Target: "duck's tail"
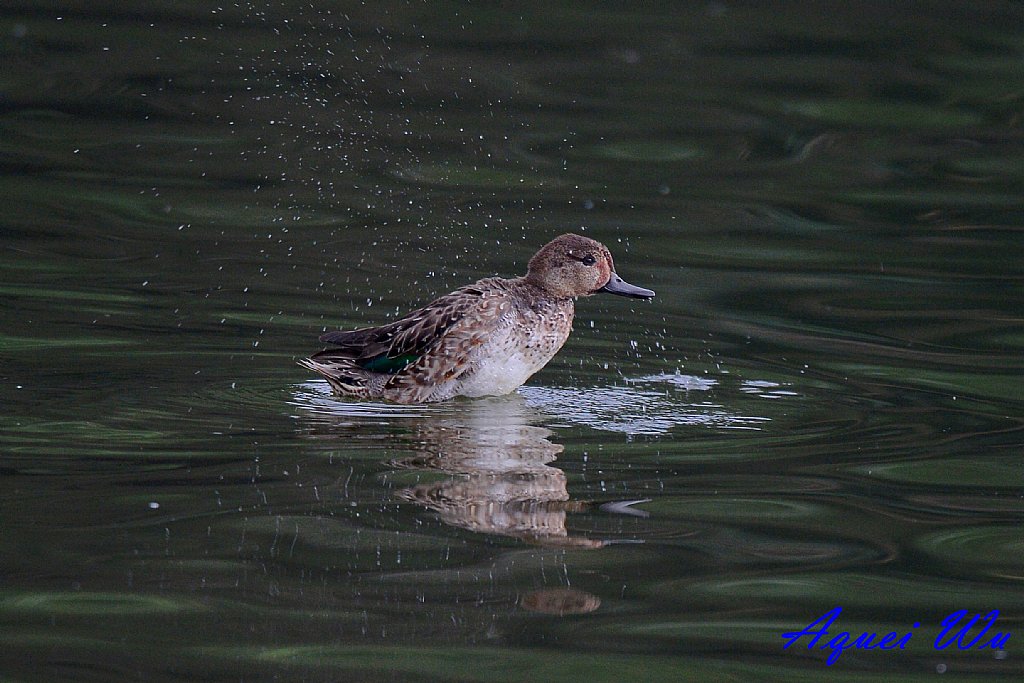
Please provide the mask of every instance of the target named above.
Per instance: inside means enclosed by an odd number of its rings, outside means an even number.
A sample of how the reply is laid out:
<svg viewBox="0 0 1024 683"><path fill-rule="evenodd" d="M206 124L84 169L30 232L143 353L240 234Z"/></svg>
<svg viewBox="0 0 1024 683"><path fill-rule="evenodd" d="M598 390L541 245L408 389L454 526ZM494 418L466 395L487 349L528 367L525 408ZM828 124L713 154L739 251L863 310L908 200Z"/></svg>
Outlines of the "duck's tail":
<svg viewBox="0 0 1024 683"><path fill-rule="evenodd" d="M366 371L358 366L353 359L341 356L333 355L328 352L320 352L312 357L300 359L298 364L321 375L330 385L337 394L342 395L366 398L370 393L370 388L367 384Z"/></svg>

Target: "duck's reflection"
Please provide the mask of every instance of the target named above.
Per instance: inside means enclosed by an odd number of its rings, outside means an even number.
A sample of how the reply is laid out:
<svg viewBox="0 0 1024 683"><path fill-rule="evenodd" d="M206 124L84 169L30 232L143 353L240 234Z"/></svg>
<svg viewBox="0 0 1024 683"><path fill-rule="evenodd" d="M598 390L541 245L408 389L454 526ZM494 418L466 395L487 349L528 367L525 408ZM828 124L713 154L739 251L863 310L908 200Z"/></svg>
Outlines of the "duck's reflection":
<svg viewBox="0 0 1024 683"><path fill-rule="evenodd" d="M313 427L305 436L320 440L337 439L339 428L349 434L357 427L358 437L375 441L400 439L400 448L413 454L385 462L392 469L423 471L425 482L396 491L396 497L435 512L445 524L472 531L515 538L526 542L548 546L580 548L600 548L607 542L569 533L566 514L590 509L589 503L570 500L565 472L552 465L564 447L551 441L552 431L532 423L542 416L519 395L458 401L436 406L409 406L338 401L321 392L314 383L302 384L293 404L302 408L307 426Z"/></svg>
<svg viewBox="0 0 1024 683"><path fill-rule="evenodd" d="M567 513L585 510L588 504L570 500L564 471L551 465L564 447L549 440L552 431L529 423L532 414L520 395L506 397L478 400L460 405L460 413L425 421L415 429L417 455L392 461L391 465L397 468L442 472L446 475L443 479L406 488L396 493L400 498L436 512L446 524L476 532L506 536L541 545L581 548L601 548L606 542L570 534L566 525Z"/></svg>

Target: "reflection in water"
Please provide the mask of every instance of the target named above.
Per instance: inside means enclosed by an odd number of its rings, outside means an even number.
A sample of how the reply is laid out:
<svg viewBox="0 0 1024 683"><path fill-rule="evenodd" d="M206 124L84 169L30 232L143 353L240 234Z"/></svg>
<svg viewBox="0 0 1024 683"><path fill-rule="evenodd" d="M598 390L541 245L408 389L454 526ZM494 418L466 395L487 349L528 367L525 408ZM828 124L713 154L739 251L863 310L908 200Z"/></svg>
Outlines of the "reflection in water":
<svg viewBox="0 0 1024 683"><path fill-rule="evenodd" d="M435 512L444 523L461 529L513 538L549 547L601 548L609 541L571 534L567 528L567 513L592 511L590 502L570 500L565 471L552 465L564 447L551 441L552 431L532 423L552 418L602 431L655 436L683 424L726 429L758 429L768 418L740 415L701 397L719 384L717 380L679 374L659 374L627 380L624 386L591 387L584 389L526 386L513 395L425 406L408 406L340 400L332 395L324 382L317 380L300 384L291 404L301 409L304 423L316 425L308 437L327 440L352 433L351 428L371 424L377 433L382 424L402 428L388 433L413 454L388 461L390 468L445 475L396 491L396 497ZM770 382L746 382L738 386L741 392L776 398L793 394ZM606 502L597 509L608 514L644 517L648 513L630 506L638 501Z"/></svg>
<svg viewBox="0 0 1024 683"><path fill-rule="evenodd" d="M407 487L395 493L399 498L437 513L444 523L467 530L510 537L545 546L581 548L602 548L607 542L569 533L566 524L567 513L588 510L591 506L585 502L570 500L564 471L551 465L565 447L550 440L551 430L529 423L538 417L518 394L418 408L420 413L411 413L409 408L378 404L355 403L336 399L323 400L318 394L322 381L305 383L297 394L295 403L314 413L318 437L328 437L335 429L350 427L354 418L371 419L418 416L402 425L409 428L399 436L415 454L388 462L392 468L444 473L444 478Z"/></svg>
<svg viewBox="0 0 1024 683"><path fill-rule="evenodd" d="M582 614L593 612L599 608L601 603L600 598L588 592L571 588L555 588L534 591L524 596L520 602L520 606L527 610L543 614L559 615Z"/></svg>
<svg viewBox="0 0 1024 683"><path fill-rule="evenodd" d="M526 423L530 412L520 396L511 396L472 402L464 416L437 419L416 429L418 455L394 461L396 467L438 471L450 475L440 481L420 484L398 492L399 497L437 512L447 524L478 532L507 536L538 544L583 548L602 548L604 541L570 535L566 527L566 513L587 509L586 503L570 501L564 471L550 465L563 450L563 446L550 441L551 430Z"/></svg>

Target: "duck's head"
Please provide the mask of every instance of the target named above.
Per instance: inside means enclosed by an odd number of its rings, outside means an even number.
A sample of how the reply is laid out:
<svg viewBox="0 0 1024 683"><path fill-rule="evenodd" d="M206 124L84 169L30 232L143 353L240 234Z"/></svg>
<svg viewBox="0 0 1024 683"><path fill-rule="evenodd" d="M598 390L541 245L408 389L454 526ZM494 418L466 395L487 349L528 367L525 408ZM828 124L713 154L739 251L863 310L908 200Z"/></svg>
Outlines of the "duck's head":
<svg viewBox="0 0 1024 683"><path fill-rule="evenodd" d="M526 281L543 289L553 296L563 298L583 296L603 292L636 298L649 299L656 295L653 291L626 283L615 271L612 255L604 245L592 239L574 234L564 234L549 242L536 253L529 262Z"/></svg>

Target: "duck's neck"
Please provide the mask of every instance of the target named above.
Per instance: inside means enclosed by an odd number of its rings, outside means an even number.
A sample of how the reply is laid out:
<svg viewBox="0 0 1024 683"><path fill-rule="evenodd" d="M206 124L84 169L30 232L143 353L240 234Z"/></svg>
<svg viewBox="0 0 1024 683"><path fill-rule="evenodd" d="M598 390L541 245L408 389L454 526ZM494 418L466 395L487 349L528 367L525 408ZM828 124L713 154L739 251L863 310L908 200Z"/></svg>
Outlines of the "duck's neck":
<svg viewBox="0 0 1024 683"><path fill-rule="evenodd" d="M524 289L528 289L533 296L554 302L569 301L573 300L575 296L557 294L548 289L540 280L528 274L515 279L515 282Z"/></svg>
<svg viewBox="0 0 1024 683"><path fill-rule="evenodd" d="M527 275L509 280L512 287L519 289L523 292L527 299L542 302L558 303L572 302L575 297L569 296L560 296L555 294L531 278Z"/></svg>

